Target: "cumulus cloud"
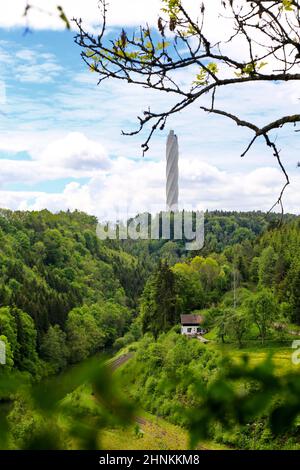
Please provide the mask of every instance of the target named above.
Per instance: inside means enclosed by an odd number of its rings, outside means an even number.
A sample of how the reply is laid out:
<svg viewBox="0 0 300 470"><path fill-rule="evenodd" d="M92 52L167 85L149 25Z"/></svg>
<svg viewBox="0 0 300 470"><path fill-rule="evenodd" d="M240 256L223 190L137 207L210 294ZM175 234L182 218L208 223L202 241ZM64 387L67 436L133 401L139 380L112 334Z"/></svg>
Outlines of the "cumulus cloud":
<svg viewBox="0 0 300 470"><path fill-rule="evenodd" d="M36 158L44 162L48 166L58 166L78 170L107 170L110 166L110 162L107 156L107 152L101 143L88 139L82 132L71 132L62 138L50 143L44 151L40 155L36 155Z"/></svg>
<svg viewBox="0 0 300 470"><path fill-rule="evenodd" d="M165 173L164 144L160 146L161 159L142 158L131 158L124 156L109 156L101 141L88 138L84 133L72 132L50 142L41 152L32 152L33 159L27 161L1 160L0 183L4 186L11 182L32 185L45 181L53 181L64 178L89 178L85 184L74 180L65 185L63 192L54 193L27 191L29 192L0 191L0 199L2 207L36 210L46 208L53 211L68 209L79 209L97 215L102 221L118 216L124 218L146 210L157 212L165 208ZM188 149L181 149L179 179L180 177L180 204L181 208L239 210L268 210L276 200L283 183L283 175L276 166L263 166L247 169L240 165L224 167L225 154L220 161L224 164L221 167L209 162L205 150L200 148L197 154L190 154ZM300 196L300 178L295 171L292 176L292 185L286 193L284 201L286 211L299 212L297 202Z"/></svg>
<svg viewBox="0 0 300 470"><path fill-rule="evenodd" d="M96 173L108 171L112 164L103 145L96 141L88 139L83 133L75 132L71 132L56 140L51 141L43 151L35 150L31 155L32 159L24 160L16 160L5 158L1 160L0 185L13 184L19 183L33 185L40 182L51 181L66 178L74 178L91 177ZM17 148L20 151L25 149L21 147L9 147L5 141L0 148L13 151Z"/></svg>
<svg viewBox="0 0 300 470"><path fill-rule="evenodd" d="M165 205L165 162L156 162L149 160L135 161L122 157L111 160L111 171L95 173L93 177L86 183L72 182L67 184L63 192L55 194L39 193L23 193L22 197L17 193L17 204L12 197L12 193L0 192L0 198L15 208L30 209L36 210L46 208L55 211L66 209L80 209L95 215L101 220L106 220L133 215L138 212L149 210L153 212L164 209ZM180 187L179 196L181 208L237 210L269 210L275 201L281 188L282 180L282 174L277 168L271 167L260 168L243 174L239 172L222 171L214 166L190 157L186 161L182 160L180 167ZM286 192L285 205L286 211L299 212L297 202L300 196L300 177L296 176L293 181L293 186Z"/></svg>

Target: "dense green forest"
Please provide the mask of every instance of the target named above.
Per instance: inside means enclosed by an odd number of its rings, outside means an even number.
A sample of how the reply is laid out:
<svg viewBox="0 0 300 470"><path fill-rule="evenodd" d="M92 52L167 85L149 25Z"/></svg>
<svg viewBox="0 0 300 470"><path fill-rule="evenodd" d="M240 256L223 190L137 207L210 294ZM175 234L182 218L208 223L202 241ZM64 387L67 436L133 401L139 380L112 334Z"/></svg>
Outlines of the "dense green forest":
<svg viewBox="0 0 300 470"><path fill-rule="evenodd" d="M140 302L140 316L143 332L151 331L156 338L161 332L165 332L178 323L180 314L200 310L205 317L206 324L211 330L213 326L224 343L226 334L230 336L242 346L242 336L252 331L255 326L258 335L263 343L270 329L291 323L300 324L300 312L299 308L300 298L299 282L300 278L299 262L300 248L300 223L299 218L277 227L271 227L257 238L247 236L238 243L228 244L221 253L213 252L205 256L195 254L190 258L180 260L171 266L165 257L147 280ZM235 231L239 233L243 230L239 227ZM214 239L214 230L209 240Z"/></svg>
<svg viewBox="0 0 300 470"><path fill-rule="evenodd" d="M145 409L188 428L192 423L184 408L211 406L200 390L209 391L221 370L225 375L226 367L222 365L224 351L238 360L243 350L254 357L257 351L280 350L289 347L300 323L300 218L290 215L280 216L258 212L240 213L213 212L205 214L205 245L201 251L185 252L184 241L167 240L99 240L96 235L97 218L77 211L54 214L46 210L38 212L14 212L2 209L0 217L0 338L6 345L6 364L1 366L1 374L19 372L35 383L60 373L70 364L79 363L99 352L131 349L136 355L122 370L129 396L143 404ZM235 423L233 438L228 438L223 423L215 417L205 436L241 448L252 448L258 425L260 429L258 443L263 448L273 445L296 446L297 426L283 440L273 440L266 415L248 419L247 439L240 439L239 425ZM180 335L179 321L181 313L201 313L210 343L206 345ZM7 392L0 381L1 400L15 402L8 419L17 427L19 410L25 404L11 392ZM24 437L30 421L28 412L27 425L20 424ZM298 413L298 405L290 412L291 422ZM213 411L205 418L209 423ZM284 403L284 395L277 398ZM262 414L267 412L263 406Z"/></svg>
<svg viewBox="0 0 300 470"><path fill-rule="evenodd" d="M135 359L125 366L123 374L136 400L154 414L166 417L175 423L191 428L191 434L196 440L202 437L210 438L235 448L262 449L299 448L299 423L296 418L300 411L298 396L299 390L299 377L288 350L299 333L300 317L300 219L296 218L278 226L272 225L257 238L246 238L238 243L226 245L221 253L213 252L206 256L197 255L190 259L182 260L171 266L162 260L147 281L140 302L140 320L143 332L147 334L134 347L136 351ZM206 337L211 343L205 345L182 336L179 327L179 314L190 313L200 313L204 318L204 325L209 331ZM237 365L243 358L243 354L249 354L241 368ZM245 389L240 397L239 389L242 382ZM250 399L242 405L243 393ZM231 387L230 383L234 378L239 384ZM270 353L273 357L273 362L267 358ZM193 409L193 414L187 413L188 409ZM229 362L224 363L224 354Z"/></svg>
<svg viewBox="0 0 300 470"><path fill-rule="evenodd" d="M45 373L44 362L50 363L50 368L61 369L68 362L77 362L99 350L111 346L116 338L124 333L131 320L135 303L135 283L143 282L139 275L139 264L137 258L120 249L113 249L100 242L96 236L95 228L97 222L95 218L79 212L54 214L47 211L22 213L4 210L0 218L0 251L1 263L0 286L0 332L7 344L9 360L7 366L29 371L34 375Z"/></svg>
<svg viewBox="0 0 300 470"><path fill-rule="evenodd" d="M163 240L145 241L100 241L96 235L96 218L77 211L53 214L46 210L38 212L14 212L2 209L0 219L0 333L7 345L8 357L7 366L25 370L37 376L62 368L68 363L77 362L98 351L112 346L115 340L126 332L139 310L138 302L146 281L155 270L159 260L164 260L171 265L187 258L183 243ZM249 248L256 236L264 232L268 226L276 223L277 216L269 216L269 220L261 213L216 213L206 214L206 242L204 253L213 252L218 253L227 248L227 255L214 254L213 258L207 257L205 264L212 263L218 272L216 280L198 279L184 271L188 265L176 265L173 272L178 272L176 285L182 293L180 308L176 308L176 312L209 306L230 288L230 271L233 260L237 258L242 275L249 275L240 264L247 265L253 250ZM171 323L178 322L178 316L172 319ZM45 361L51 367L45 368Z"/></svg>

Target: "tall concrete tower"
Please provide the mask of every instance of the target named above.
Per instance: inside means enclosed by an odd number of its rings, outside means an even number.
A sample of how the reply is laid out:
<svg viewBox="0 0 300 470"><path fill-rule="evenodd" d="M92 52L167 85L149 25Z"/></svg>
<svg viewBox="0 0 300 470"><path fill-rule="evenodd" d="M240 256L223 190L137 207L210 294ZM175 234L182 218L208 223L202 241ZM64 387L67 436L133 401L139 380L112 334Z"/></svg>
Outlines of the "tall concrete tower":
<svg viewBox="0 0 300 470"><path fill-rule="evenodd" d="M179 156L178 147L178 140L172 129L169 134L167 139L166 152L166 200L167 210L178 211L178 154Z"/></svg>

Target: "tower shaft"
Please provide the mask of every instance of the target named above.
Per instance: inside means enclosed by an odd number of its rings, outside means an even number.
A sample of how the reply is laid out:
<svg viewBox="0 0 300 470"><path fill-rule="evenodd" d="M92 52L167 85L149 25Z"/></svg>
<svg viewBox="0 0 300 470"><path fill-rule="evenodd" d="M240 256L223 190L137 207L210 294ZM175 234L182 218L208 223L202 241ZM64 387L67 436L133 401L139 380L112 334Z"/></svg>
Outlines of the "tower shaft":
<svg viewBox="0 0 300 470"><path fill-rule="evenodd" d="M178 209L178 157L179 153L178 148L178 140L172 129L169 134L167 139L166 152L166 200L167 210L170 211L170 210L177 211Z"/></svg>

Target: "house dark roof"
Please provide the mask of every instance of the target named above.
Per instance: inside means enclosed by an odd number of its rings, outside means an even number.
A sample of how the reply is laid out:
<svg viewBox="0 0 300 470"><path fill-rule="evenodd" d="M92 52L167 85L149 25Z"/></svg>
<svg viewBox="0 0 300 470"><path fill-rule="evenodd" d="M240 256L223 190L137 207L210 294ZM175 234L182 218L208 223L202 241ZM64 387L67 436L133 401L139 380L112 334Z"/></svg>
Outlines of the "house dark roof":
<svg viewBox="0 0 300 470"><path fill-rule="evenodd" d="M196 315L189 314L185 315L181 315L181 324L184 325L198 325L202 323L203 323L204 318L200 315Z"/></svg>

